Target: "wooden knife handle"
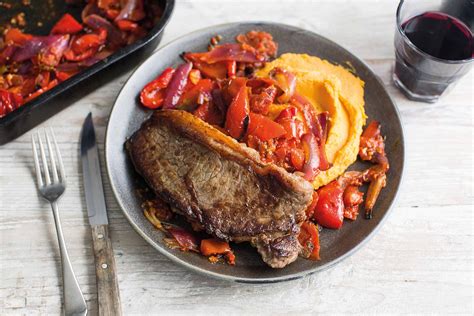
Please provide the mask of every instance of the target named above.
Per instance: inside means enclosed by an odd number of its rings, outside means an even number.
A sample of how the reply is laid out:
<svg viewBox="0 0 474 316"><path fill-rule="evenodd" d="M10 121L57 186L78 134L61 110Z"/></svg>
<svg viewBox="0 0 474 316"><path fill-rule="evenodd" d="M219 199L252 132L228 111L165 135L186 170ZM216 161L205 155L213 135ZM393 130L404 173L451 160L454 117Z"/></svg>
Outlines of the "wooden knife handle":
<svg viewBox="0 0 474 316"><path fill-rule="evenodd" d="M98 298L99 316L122 316L118 282L115 262L112 245L110 239L107 225L92 226L93 245L95 260L97 283Z"/></svg>

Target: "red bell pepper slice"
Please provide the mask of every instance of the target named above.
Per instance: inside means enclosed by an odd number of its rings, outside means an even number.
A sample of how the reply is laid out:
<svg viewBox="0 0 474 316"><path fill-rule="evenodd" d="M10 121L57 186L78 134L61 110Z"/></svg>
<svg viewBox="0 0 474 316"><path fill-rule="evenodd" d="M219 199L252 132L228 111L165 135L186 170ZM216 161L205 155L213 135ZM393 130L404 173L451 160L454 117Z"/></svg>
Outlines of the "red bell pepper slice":
<svg viewBox="0 0 474 316"><path fill-rule="evenodd" d="M106 17L111 20L115 20L115 17L116 19L120 12L121 11L114 9L109 9L105 11Z"/></svg>
<svg viewBox="0 0 474 316"><path fill-rule="evenodd" d="M37 90L31 94L25 99L25 103L28 102L54 87L58 84L58 80L57 79L53 79L55 80L50 81L48 85L45 87Z"/></svg>
<svg viewBox="0 0 474 316"><path fill-rule="evenodd" d="M64 58L69 61L74 61L76 62L83 61L95 55L98 51L99 47L94 47L87 50L86 50L79 54L77 54L71 49L66 50L64 53Z"/></svg>
<svg viewBox="0 0 474 316"><path fill-rule="evenodd" d="M251 135L256 137L263 141L265 141L285 135L286 133L285 129L281 125L262 115L253 113L249 113L249 122L247 131L247 135Z"/></svg>
<svg viewBox="0 0 474 316"><path fill-rule="evenodd" d="M332 182L318 190L319 198L313 216L317 223L324 227L334 229L338 229L343 225L344 211L343 194L343 190L336 180Z"/></svg>
<svg viewBox="0 0 474 316"><path fill-rule="evenodd" d="M80 53L91 48L94 48L104 44L107 36L107 31L104 29L99 29L98 33L96 34L94 33L86 34L76 38L72 43L72 49L73 49L75 53Z"/></svg>
<svg viewBox="0 0 474 316"><path fill-rule="evenodd" d="M54 26L51 31L51 34L74 34L79 32L82 31L83 27L74 17L67 13L61 17L61 18Z"/></svg>
<svg viewBox="0 0 474 316"><path fill-rule="evenodd" d="M224 119L224 114L220 112L220 111L215 105L213 102L205 102L205 103L199 106L193 113L195 116L199 118L212 125L216 125L220 126L223 123Z"/></svg>
<svg viewBox="0 0 474 316"><path fill-rule="evenodd" d="M195 68L201 71L202 74L207 77L213 79L223 79L227 77L228 73L228 66L227 62L222 62L211 64L206 63L201 61L201 56L206 53L184 53L184 59L193 63L194 67Z"/></svg>
<svg viewBox="0 0 474 316"><path fill-rule="evenodd" d="M50 72L48 71L43 71L37 75L35 81L35 85L40 87L43 88L47 87L50 81Z"/></svg>
<svg viewBox="0 0 474 316"><path fill-rule="evenodd" d="M204 256L223 255L225 256L228 263L232 265L235 264L235 257L228 243L227 242L212 238L213 239L205 239L201 241L200 250Z"/></svg>
<svg viewBox="0 0 474 316"><path fill-rule="evenodd" d="M232 78L236 76L237 65L236 61L228 61L226 62L227 70L227 76L230 78Z"/></svg>
<svg viewBox="0 0 474 316"><path fill-rule="evenodd" d="M138 26L139 25L135 22L134 22L127 20L119 20L115 22L118 28L123 31L133 31L137 30Z"/></svg>
<svg viewBox="0 0 474 316"><path fill-rule="evenodd" d="M23 98L21 94L9 92L9 91L2 89L0 89L0 117L2 117L13 111L19 107L23 104Z"/></svg>
<svg viewBox="0 0 474 316"><path fill-rule="evenodd" d="M249 103L248 92L247 88L244 83L240 88L234 99L232 101L227 111L225 125L225 129L230 133L228 134L236 139L240 139L244 134L245 128L245 124L249 114Z"/></svg>
<svg viewBox="0 0 474 316"><path fill-rule="evenodd" d="M159 108L162 104L164 100L164 93L165 89L168 85L176 69L171 68L167 68L155 79L146 85L142 90L140 94L140 100L143 105L148 108L153 109Z"/></svg>
<svg viewBox="0 0 474 316"><path fill-rule="evenodd" d="M64 52L64 56L67 60L72 61L82 61L91 57L95 55L99 50L101 46L105 44L107 36L107 31L103 28L99 28L96 33L91 33L80 36L73 39L69 49Z"/></svg>
<svg viewBox="0 0 474 316"><path fill-rule="evenodd" d="M78 73L76 72L78 71L71 71L65 72L67 71L60 71L56 70L55 73L56 78L61 82L66 80L70 78L72 76Z"/></svg>
<svg viewBox="0 0 474 316"><path fill-rule="evenodd" d="M6 31L6 32L4 36L5 42L7 44L11 43L16 44L20 46L24 45L27 41L31 40L33 37L32 35L23 33L22 31L17 28L11 28Z"/></svg>
<svg viewBox="0 0 474 316"><path fill-rule="evenodd" d="M197 84L188 89L186 89L182 95L180 100L178 104L179 109L188 111L192 111L199 105L205 102L199 102L200 98L209 100L211 97L211 92L214 86L214 81L207 79L202 79L197 82Z"/></svg>
<svg viewBox="0 0 474 316"><path fill-rule="evenodd" d="M319 232L317 226L313 223L309 221L306 221L302 224L298 238L299 242L303 248L303 252L307 257L308 259L313 260L320 260L320 254L319 256L320 249L319 236Z"/></svg>
<svg viewBox="0 0 474 316"><path fill-rule="evenodd" d="M286 136L284 136L288 139L295 139L299 140L302 136L302 135L306 133L304 124L301 120L294 118L285 118L281 119L279 118L275 121L277 122L282 126L283 126L286 132Z"/></svg>
<svg viewBox="0 0 474 316"><path fill-rule="evenodd" d="M290 152L290 161L293 166L297 171L301 171L303 169L305 160L305 154L303 150L298 148L292 148Z"/></svg>
<svg viewBox="0 0 474 316"><path fill-rule="evenodd" d="M287 118L292 118L296 116L298 112L298 111L295 107L291 106L289 106L281 111L276 120L276 121Z"/></svg>
<svg viewBox="0 0 474 316"><path fill-rule="evenodd" d="M110 8L116 7L120 7L120 1L118 0L98 0L97 3L97 7L102 9L106 10Z"/></svg>

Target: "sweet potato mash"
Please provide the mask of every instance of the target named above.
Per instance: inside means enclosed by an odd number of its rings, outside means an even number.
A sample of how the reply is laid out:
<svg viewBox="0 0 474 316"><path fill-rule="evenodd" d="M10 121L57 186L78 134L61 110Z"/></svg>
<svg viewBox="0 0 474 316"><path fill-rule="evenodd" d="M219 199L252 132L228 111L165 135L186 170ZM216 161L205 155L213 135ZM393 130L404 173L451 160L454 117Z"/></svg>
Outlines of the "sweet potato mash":
<svg viewBox="0 0 474 316"><path fill-rule="evenodd" d="M342 67L330 63L317 57L301 54L284 54L271 62L267 63L265 67L256 72L258 77L268 77L273 68L284 68L297 76L296 90L307 99L318 112L329 111L329 130L325 147L328 160L333 166L327 170L320 172L313 182L315 190L340 176L357 158L362 128L365 124L366 118L364 107L364 82Z"/></svg>

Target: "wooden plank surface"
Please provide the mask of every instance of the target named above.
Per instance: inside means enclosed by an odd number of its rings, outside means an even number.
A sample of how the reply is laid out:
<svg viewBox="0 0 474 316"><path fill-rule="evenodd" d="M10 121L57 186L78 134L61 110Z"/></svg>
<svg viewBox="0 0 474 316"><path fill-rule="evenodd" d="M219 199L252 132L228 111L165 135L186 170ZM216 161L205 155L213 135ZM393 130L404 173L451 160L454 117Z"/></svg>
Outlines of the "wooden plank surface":
<svg viewBox="0 0 474 316"><path fill-rule="evenodd" d="M407 165L405 178L396 207L378 234L354 255L329 270L295 281L269 285L249 285L228 283L206 278L188 271L162 256L137 235L122 215L113 197L105 175L105 191L109 212L111 235L117 263L124 315L138 314L263 314L358 313L473 314L473 308L473 100L473 76L472 72L436 105L430 105L411 102L404 98L391 82L394 52L393 39L397 1L342 1L268 1L180 0L160 46L180 36L203 27L229 22L253 20L277 21L314 31L339 43L366 61L381 78L396 102L402 115L406 136ZM38 197L32 177L33 165L29 133L0 148L0 269L0 315L60 314L61 310L60 266L53 221L49 207ZM108 114L116 96L130 73L126 73L89 94L42 125L55 128L68 176L68 189L60 204L63 227L72 261L92 316L97 314L97 296L91 236L86 214L78 156L80 127L87 113L93 111L101 152Z"/></svg>

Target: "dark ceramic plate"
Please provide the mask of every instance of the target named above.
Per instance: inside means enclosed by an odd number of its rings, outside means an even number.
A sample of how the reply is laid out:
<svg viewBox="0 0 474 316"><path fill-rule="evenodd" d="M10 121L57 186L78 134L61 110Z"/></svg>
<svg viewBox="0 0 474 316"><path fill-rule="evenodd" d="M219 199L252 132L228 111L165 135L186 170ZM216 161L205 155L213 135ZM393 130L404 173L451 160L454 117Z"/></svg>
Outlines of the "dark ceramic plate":
<svg viewBox="0 0 474 316"><path fill-rule="evenodd" d="M108 173L114 194L125 215L135 230L149 243L168 258L194 271L213 277L241 282L254 283L276 282L298 278L327 268L353 253L376 232L387 215L395 199L400 185L404 163L404 142L401 122L394 103L389 96L382 83L366 64L343 48L331 41L314 33L290 26L270 23L240 23L221 25L207 28L180 38L159 50L141 65L132 75L120 93L112 110L106 134L106 161ZM272 34L279 46L279 54L289 52L310 54L343 65L348 62L354 67L357 74L366 84L365 93L366 111L369 118L381 121L386 140L386 148L391 164L386 187L382 192L374 210L374 219L366 220L361 216L354 222L346 221L340 230L323 230L320 237L321 243L321 260L316 262L299 258L297 261L282 269L273 269L264 264L255 249L246 244L233 245L237 257L235 267L224 264L211 264L204 256L168 249L163 242L163 234L152 226L144 216L140 207L141 201L135 192L140 182L124 150L124 143L151 113L138 105L137 96L142 87L168 66L180 63L179 55L184 51L205 51L211 37L217 34L223 35L223 42L233 41L236 35L254 29L263 30ZM359 170L366 166L362 163L356 163L350 168Z"/></svg>

